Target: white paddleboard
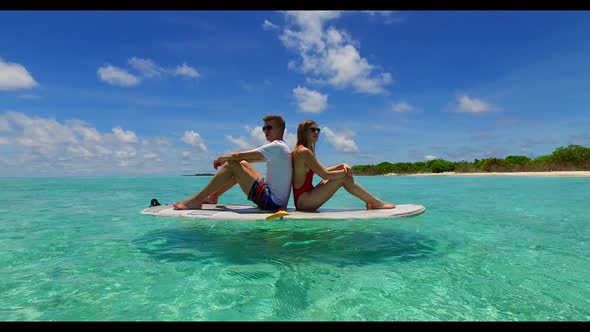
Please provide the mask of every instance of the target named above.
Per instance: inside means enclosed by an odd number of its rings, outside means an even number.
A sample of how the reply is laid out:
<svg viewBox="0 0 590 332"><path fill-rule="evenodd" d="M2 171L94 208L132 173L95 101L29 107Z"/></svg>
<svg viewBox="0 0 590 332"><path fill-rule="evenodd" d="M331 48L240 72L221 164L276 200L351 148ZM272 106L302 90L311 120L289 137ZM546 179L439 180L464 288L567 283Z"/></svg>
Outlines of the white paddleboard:
<svg viewBox="0 0 590 332"><path fill-rule="evenodd" d="M208 204L203 204L202 209L194 210L174 210L171 204L146 208L140 212L142 214L153 215L161 217L182 217L202 219L220 220L251 221L265 220L274 213L260 209L254 205ZM422 213L426 210L424 206L411 204L402 204L393 209L378 209L372 210L348 208L321 208L314 212L307 212L297 211L293 208L287 208L288 215L283 216L284 219L385 219L414 216Z"/></svg>

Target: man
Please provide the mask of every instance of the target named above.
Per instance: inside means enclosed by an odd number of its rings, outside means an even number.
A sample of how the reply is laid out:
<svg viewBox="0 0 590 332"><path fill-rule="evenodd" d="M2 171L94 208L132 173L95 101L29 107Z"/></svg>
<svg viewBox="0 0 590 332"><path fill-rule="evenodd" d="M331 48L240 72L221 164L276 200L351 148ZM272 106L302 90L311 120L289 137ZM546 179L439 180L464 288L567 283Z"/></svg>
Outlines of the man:
<svg viewBox="0 0 590 332"><path fill-rule="evenodd" d="M222 165L221 169L217 172L208 184L198 193L193 196L173 205L176 210L193 209L201 209L203 203L216 204L219 196L238 183L248 198L262 209L275 212L280 208L286 209L291 191L292 170L291 151L283 140L285 128L285 120L279 115L270 115L263 118L264 124L262 128L269 143L252 150L237 152L231 152L218 158L214 162L214 166ZM252 162L267 162L266 178L264 177L251 164Z"/></svg>

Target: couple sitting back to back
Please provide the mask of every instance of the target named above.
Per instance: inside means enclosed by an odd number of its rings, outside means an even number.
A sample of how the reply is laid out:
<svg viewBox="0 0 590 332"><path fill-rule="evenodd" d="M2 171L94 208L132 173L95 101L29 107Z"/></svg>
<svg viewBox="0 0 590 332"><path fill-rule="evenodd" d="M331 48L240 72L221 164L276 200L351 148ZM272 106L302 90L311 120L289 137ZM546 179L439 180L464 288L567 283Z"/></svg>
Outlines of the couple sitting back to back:
<svg viewBox="0 0 590 332"><path fill-rule="evenodd" d="M341 186L353 195L364 201L367 209L395 209L395 205L383 201L373 196L354 180L350 166L346 164L341 164L327 168L318 162L315 156L315 145L319 137L320 129L314 121L307 120L299 124L297 132L297 143L293 154L283 140L285 121L280 115L270 115L263 118L264 123L263 130L268 143L252 150L228 153L216 159L213 163L222 167L200 192L178 203L173 203L174 209L201 209L203 204L217 204L218 198L237 183L250 200L262 209L275 212L281 209L286 210L292 186L296 210L309 211L316 210L332 197ZM250 164L254 162L267 162L266 178L263 176ZM312 181L314 173L324 179L317 186L313 186Z"/></svg>

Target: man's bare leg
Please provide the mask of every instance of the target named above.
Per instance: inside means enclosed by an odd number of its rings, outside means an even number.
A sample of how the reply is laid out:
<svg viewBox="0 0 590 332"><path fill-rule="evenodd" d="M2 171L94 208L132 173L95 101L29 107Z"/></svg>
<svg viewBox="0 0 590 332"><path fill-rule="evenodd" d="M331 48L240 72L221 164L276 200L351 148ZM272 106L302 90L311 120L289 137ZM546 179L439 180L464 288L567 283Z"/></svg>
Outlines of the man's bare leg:
<svg viewBox="0 0 590 332"><path fill-rule="evenodd" d="M233 178L232 179L233 181L226 183L226 185L207 197L203 202L205 204L218 204L218 198L223 194L239 182ZM242 162L241 164L245 171L256 177L259 180L262 176L255 167L251 164L247 162ZM249 195L249 192L245 194Z"/></svg>
<svg viewBox="0 0 590 332"><path fill-rule="evenodd" d="M213 177L207 185L201 191L189 198L182 201L182 202L173 204L174 208L178 210L189 209L201 209L204 200L210 195L230 181L235 181L233 178L233 170L229 168L227 162Z"/></svg>
<svg viewBox="0 0 590 332"><path fill-rule="evenodd" d="M245 161L231 161L224 164L219 172L218 171L205 188L193 196L179 203L174 203L173 205L175 209L201 209L204 201L211 195L217 193L221 194L237 183L239 184L243 192L247 195L252 185L256 179L262 178L262 176L255 168ZM233 185L229 186L230 182Z"/></svg>
<svg viewBox="0 0 590 332"><path fill-rule="evenodd" d="M217 204L220 196L230 189L239 182L233 178L232 179L233 181L227 183L222 187L212 194L205 198L203 202L205 204ZM240 163L244 169L249 173L257 177L259 180L262 176L255 167L251 164L247 162Z"/></svg>
<svg viewBox="0 0 590 332"><path fill-rule="evenodd" d="M202 202L205 204L217 204L218 202L219 197L224 193L233 187L238 182L233 178L229 181L223 186L215 192L206 197L204 201Z"/></svg>

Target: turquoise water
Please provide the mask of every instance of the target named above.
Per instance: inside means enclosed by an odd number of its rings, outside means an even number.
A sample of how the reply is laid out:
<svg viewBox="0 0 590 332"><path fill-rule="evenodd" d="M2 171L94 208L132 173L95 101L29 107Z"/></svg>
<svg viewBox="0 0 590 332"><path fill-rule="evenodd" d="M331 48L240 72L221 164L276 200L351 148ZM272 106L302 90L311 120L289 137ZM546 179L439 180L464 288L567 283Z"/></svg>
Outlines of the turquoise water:
<svg viewBox="0 0 590 332"><path fill-rule="evenodd" d="M425 205L428 211L417 217L387 220L237 222L163 218L138 214L156 196L163 204L182 199L202 187L209 177L164 177L160 178L0 178L0 321L139 320L203 321L232 320L394 321L483 320L489 321L590 320L590 179L558 178L358 177L358 181L375 195L395 203L416 203ZM364 207L363 203L342 190L326 205L330 207ZM248 203L236 186L220 199L220 203Z"/></svg>

